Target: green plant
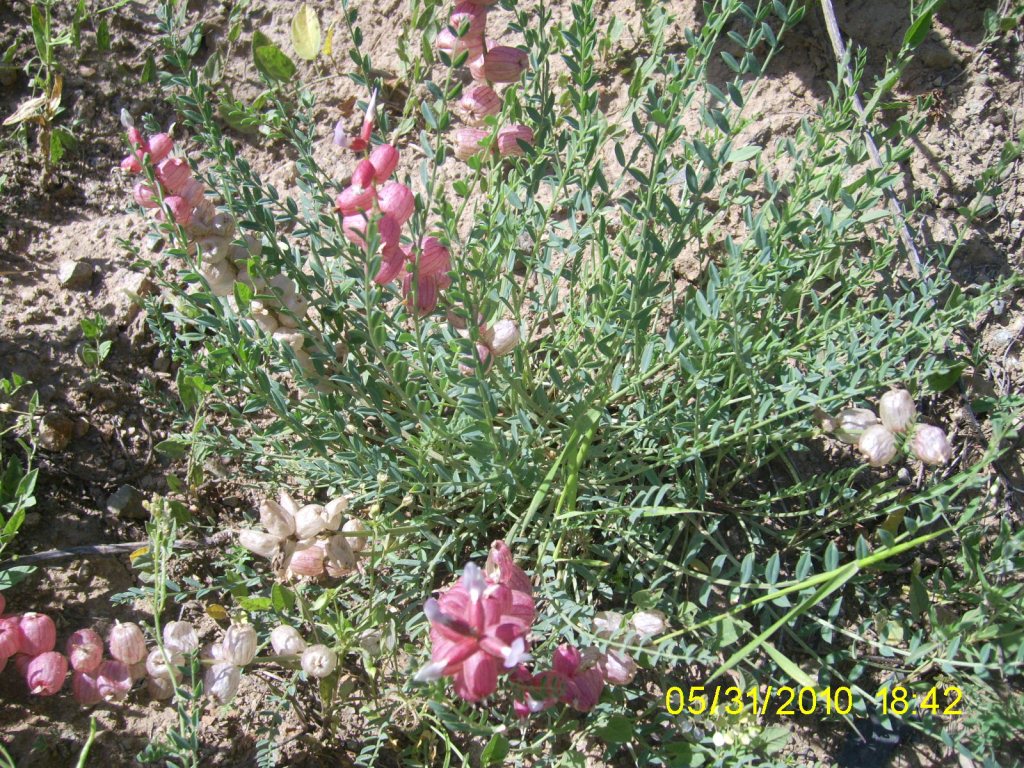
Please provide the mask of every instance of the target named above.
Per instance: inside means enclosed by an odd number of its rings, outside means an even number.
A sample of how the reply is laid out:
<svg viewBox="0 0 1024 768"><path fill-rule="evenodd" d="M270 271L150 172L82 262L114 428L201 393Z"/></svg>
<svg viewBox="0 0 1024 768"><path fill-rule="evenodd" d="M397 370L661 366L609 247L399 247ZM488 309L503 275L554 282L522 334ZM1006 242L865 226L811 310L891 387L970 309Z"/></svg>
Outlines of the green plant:
<svg viewBox="0 0 1024 768"><path fill-rule="evenodd" d="M0 411L3 415L3 421L0 425L0 555L13 540L25 519L26 511L35 505L36 499L34 494L39 470L33 466L36 449L34 438L35 416L39 407L38 394L34 392L29 396L23 410L18 410L18 393L25 389L25 381L15 373L8 378L0 379ZM0 575L0 588L10 586L18 568ZM11 441L17 450L9 450ZM8 420L13 415L13 421Z"/></svg>
<svg viewBox="0 0 1024 768"><path fill-rule="evenodd" d="M894 85L927 27L935 3L921 6L903 46L861 110L856 97L865 60L859 55L816 115L770 147L742 143L768 64L803 13L804 3L728 0L705 4L705 21L679 53L665 41L670 17L662 7L649 8L627 73L629 104L615 117L600 110L596 61L610 56L615 42L598 31L593 0L581 0L562 24L544 3L516 9L514 24L529 50L530 71L502 94L502 112L483 121L482 150L447 174L462 55L442 54L421 99L404 104L395 134L415 136L422 160L401 172L416 193L407 242L414 254L431 235L451 250L451 282L438 299L447 313L417 311L376 278L387 255L384 227L374 211L357 241L334 209L339 186L314 160L314 101L280 46L255 32L253 57L264 84L265 136L288 142L302 195L288 198L260 178L218 115L215 91L191 65L182 3L161 6L168 56L159 80L195 140L193 157L205 183L221 197L219 230L164 208L166 249L151 265L165 293L148 301L150 326L198 398L184 396L174 444L232 459L261 486L298 482L297 494L351 495L373 538L360 573L333 584L287 584L239 552L225 554L217 580L185 589L233 602L266 632L275 621L302 623L353 665L352 680L311 681L295 672L277 694L338 739L340 696L356 697L371 724L394 723L362 746L356 762L369 765L392 749L404 765L470 760L481 743L488 758L544 765L583 763L573 738L583 736L609 761L627 754L639 764L656 764L655 743L682 765L720 760L713 729L671 719L638 685L610 689L585 720L552 710L521 729L508 726L511 691L476 707L452 700L443 684L413 685L409 659L424 660L423 600L496 538L505 538L532 572L541 606L533 631L535 660L567 642L629 652L652 684L674 678L685 686L720 684L727 673L750 685L849 686L857 693L853 715L864 715L893 680L921 690L940 674L996 689L1020 675L1023 631L1017 590L988 575L1015 571L1022 535L1006 529L1004 547L982 553L981 533L991 527L993 464L1015 441L1020 398L1000 398L985 414L986 435L963 437L955 462L909 483L825 450L817 414L867 402L898 383L926 402L925 417L943 423L949 390L975 352L958 336L1010 282L963 293L948 270L967 230L952 248L923 250L919 275L908 274L901 231L919 212L914 198L893 212L887 201L922 123L909 116L893 121L875 158L865 119ZM650 644L601 637L592 622L597 609L663 611L672 627ZM510 318L524 341L489 369L485 329ZM771 757L784 741L770 722L730 754L748 759ZM494 151L503 125L529 124L535 139L503 157ZM379 87L348 9L357 83ZM994 753L1006 743L981 737L956 743L964 754ZM374 655L357 638L376 629L395 641ZM953 742L944 722L921 721L913 727ZM732 73L720 83L710 80L707 64L717 56ZM973 610L957 632L947 632L943 616ZM232 269L224 279L220 249L230 248ZM428 72L406 52L408 75ZM978 180L989 189L1008 166ZM699 267L684 281L681 259Z"/></svg>
<svg viewBox="0 0 1024 768"><path fill-rule="evenodd" d="M96 312L92 318L83 318L80 322L80 327L83 335L84 341L79 351L82 360L91 370L91 376L94 378L98 376L103 363L110 353L113 342L108 339L104 341L103 337L107 328L107 320Z"/></svg>

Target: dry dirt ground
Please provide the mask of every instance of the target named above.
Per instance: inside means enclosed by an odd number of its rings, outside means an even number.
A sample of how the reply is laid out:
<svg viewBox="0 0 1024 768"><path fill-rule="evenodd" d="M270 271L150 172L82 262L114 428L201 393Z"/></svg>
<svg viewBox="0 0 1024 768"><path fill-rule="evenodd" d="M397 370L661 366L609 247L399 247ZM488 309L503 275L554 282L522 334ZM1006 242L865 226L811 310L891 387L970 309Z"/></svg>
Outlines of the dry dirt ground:
<svg viewBox="0 0 1024 768"><path fill-rule="evenodd" d="M56 443L39 456L38 503L6 556L74 546L132 542L145 538L143 520L107 509L110 497L127 484L145 493L165 490L166 467L152 449L168 426L144 393L170 391L173 374L128 295L148 288L145 277L134 271L121 239L144 243L146 223L129 209L130 185L115 168L124 152L118 113L152 114L165 126L174 120L153 86L138 82L147 55L157 51L155 3L134 1L110 16L112 51L98 52L91 31L84 34L81 52L63 49L65 124L79 143L57 170L49 188L41 189L32 140L28 152L4 129L0 157L0 375L20 374L37 390ZM915 64L908 69L895 97L903 100L931 92L936 102L913 159L905 166L905 189L928 190L935 200L918 223L923 240L950 244L961 221L954 209L970 201L978 173L994 162L1004 141L1019 133L1024 117L1024 66L1018 33L986 41L982 13L995 2L947 0ZM116 619L134 619L131 605L113 606L108 598L136 584L127 555L69 557L48 563L7 595L9 611L45 610L58 617L60 638L82 625L104 630ZM754 106L750 139L762 145L784 136L828 98L837 67L815 2L808 17L786 41ZM71 765L88 729L90 713L75 706L67 694L47 699L30 697L11 669L0 675L0 729L5 744L21 766ZM1024 184L1016 168L1009 175L984 226L972 230L955 265L962 284L980 283L1021 267L1024 226ZM136 693L126 704L93 711L101 730L89 764L125 765L174 719L172 711ZM839 27L850 41L869 50L869 77L879 72L888 53L897 49L907 26L907 4L890 0L836 0ZM250 679L235 709L206 716L203 729L210 765L254 764L254 723L262 717L263 686ZM979 372L1001 390L1019 389L1024 311L1018 294L993 307L972 332L994 361L991 370ZM328 140L333 122L350 110L358 89L347 79L343 40L332 60L300 69L318 95L325 164L342 162ZM393 0L383 4L359 4L366 50L386 78L396 75L395 32L409 15L405 3ZM256 27L287 48L287 29L298 2L257 0L248 7L243 42ZM96 313L106 319L114 350L97 376L81 363L81 320ZM205 53L224 44L231 2L191 2L191 15L205 24ZM286 764L346 764L347 760L301 738L300 724L289 719L283 730L297 737L285 751ZM22 60L30 54L27 2L0 4L0 42L20 36ZM288 157L249 139L247 154L283 190L291 185ZM196 507L200 520L236 514L249 503L242 489L222 490ZM618 17L627 26L617 45L627 53L637 33L639 15L633 1L598 2L602 20ZM23 72L11 85L0 85L0 115L10 114L32 93ZM254 92L243 44L228 65L240 97ZM686 26L699 22L699 2L674 0L676 44ZM612 112L625 97L624 79L609 72L603 102ZM341 11L335 2L314 2L325 28ZM811 733L803 759L826 754ZM187 604L183 615L200 619L203 606Z"/></svg>

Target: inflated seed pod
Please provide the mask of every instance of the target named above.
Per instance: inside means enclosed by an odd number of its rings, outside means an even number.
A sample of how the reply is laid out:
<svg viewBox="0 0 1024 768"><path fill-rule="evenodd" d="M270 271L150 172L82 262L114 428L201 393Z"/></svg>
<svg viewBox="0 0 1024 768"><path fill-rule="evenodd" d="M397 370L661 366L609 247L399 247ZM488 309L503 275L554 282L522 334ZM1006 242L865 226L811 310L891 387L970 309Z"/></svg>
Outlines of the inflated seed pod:
<svg viewBox="0 0 1024 768"><path fill-rule="evenodd" d="M365 550L369 544L368 537L360 535L346 536L350 549L356 554ZM362 534L367 532L367 528L359 519L353 518L349 518L342 528L342 533L351 534Z"/></svg>
<svg viewBox="0 0 1024 768"><path fill-rule="evenodd" d="M258 643L255 628L249 624L232 624L226 631L222 640L222 660L240 667L250 663L255 656Z"/></svg>
<svg viewBox="0 0 1024 768"><path fill-rule="evenodd" d="M66 650L70 665L73 670L92 673L97 669L102 661L103 653L103 643L101 638L94 630L86 628L78 630L67 639Z"/></svg>
<svg viewBox="0 0 1024 768"><path fill-rule="evenodd" d="M136 623L129 622L117 624L112 628L108 637L108 645L111 655L115 660L120 661L130 666L144 660L147 652L145 642L145 637L140 627Z"/></svg>

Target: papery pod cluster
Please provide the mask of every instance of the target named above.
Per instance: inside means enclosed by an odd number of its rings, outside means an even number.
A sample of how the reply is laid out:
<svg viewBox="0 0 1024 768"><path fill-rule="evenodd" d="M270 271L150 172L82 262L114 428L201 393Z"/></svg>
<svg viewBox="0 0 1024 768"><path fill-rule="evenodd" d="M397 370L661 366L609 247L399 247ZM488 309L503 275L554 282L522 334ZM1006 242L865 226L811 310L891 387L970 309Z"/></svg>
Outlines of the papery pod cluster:
<svg viewBox="0 0 1024 768"><path fill-rule="evenodd" d="M270 560L279 577L318 579L325 576L341 578L357 568L357 554L368 546L365 525L357 518L344 516L349 506L347 497L338 497L325 505L309 504L300 507L287 491L281 491L278 502L267 498L259 505L261 529L246 529L239 532L239 543L253 553Z"/></svg>
<svg viewBox="0 0 1024 768"><path fill-rule="evenodd" d="M878 413L868 408L845 408L834 416L823 416L822 428L844 443L855 445L865 462L874 467L881 467L892 463L903 449L926 465L941 466L952 461L952 447L944 430L932 425L917 423L917 406L909 392L901 388L894 388L882 395L878 403Z"/></svg>

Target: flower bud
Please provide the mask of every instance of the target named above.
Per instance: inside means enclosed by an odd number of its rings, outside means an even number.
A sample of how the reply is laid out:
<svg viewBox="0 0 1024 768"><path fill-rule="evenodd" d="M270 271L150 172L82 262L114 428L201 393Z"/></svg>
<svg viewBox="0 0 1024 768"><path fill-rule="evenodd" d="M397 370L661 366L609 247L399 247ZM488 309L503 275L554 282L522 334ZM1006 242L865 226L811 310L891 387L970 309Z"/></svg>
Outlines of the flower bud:
<svg viewBox="0 0 1024 768"><path fill-rule="evenodd" d="M534 141L534 133L529 127L519 124L512 124L499 130L497 138L498 151L503 157L512 156L522 156L524 152L519 142L532 146Z"/></svg>
<svg viewBox="0 0 1024 768"><path fill-rule="evenodd" d="M199 648L199 639L194 627L189 621L172 621L165 625L162 634L165 649L172 657L183 656L193 652Z"/></svg>
<svg viewBox="0 0 1024 768"><path fill-rule="evenodd" d="M843 443L856 444L865 430L869 427L878 423L877 415L869 409L859 408L848 408L840 411L835 420L834 436Z"/></svg>
<svg viewBox="0 0 1024 768"><path fill-rule="evenodd" d="M243 547L257 555L271 560L281 552L281 539L265 532L250 529L246 529L239 532L238 543Z"/></svg>
<svg viewBox="0 0 1024 768"><path fill-rule="evenodd" d="M337 209L344 216L350 216L367 211L372 208L377 193L372 186L362 187L349 186L338 195L335 200Z"/></svg>
<svg viewBox="0 0 1024 768"><path fill-rule="evenodd" d="M237 691L241 677L241 672L239 668L229 663L218 663L207 668L204 677L204 691L219 704L225 704L233 699Z"/></svg>
<svg viewBox="0 0 1024 768"><path fill-rule="evenodd" d="M904 389L893 389L881 396L879 403L879 416L883 425L892 432L897 433L905 432L915 419L916 413L916 406L913 399L908 391Z"/></svg>
<svg viewBox="0 0 1024 768"><path fill-rule="evenodd" d="M493 338L489 346L494 355L499 357L510 353L518 344L520 340L519 330L513 320L501 320L494 324L493 331Z"/></svg>
<svg viewBox="0 0 1024 768"><path fill-rule="evenodd" d="M487 116L496 115L501 112L502 103L500 98L490 86L482 83L474 83L465 90L458 104L460 115L467 124L474 125L480 124Z"/></svg>
<svg viewBox="0 0 1024 768"><path fill-rule="evenodd" d="M180 158L169 158L159 163L155 172L156 178L170 194L178 194L184 187L187 181L192 178L191 170L187 162Z"/></svg>
<svg viewBox="0 0 1024 768"><path fill-rule="evenodd" d="M28 664L26 675L26 680L31 694L36 695L48 696L58 692L63 686L68 670L68 664L66 658L60 653L53 651L48 651L34 657Z"/></svg>
<svg viewBox="0 0 1024 768"><path fill-rule="evenodd" d="M124 700L130 691L132 686L131 672L127 664L113 659L102 662L96 673L97 690L102 698L108 702Z"/></svg>
<svg viewBox="0 0 1024 768"><path fill-rule="evenodd" d="M456 157L460 160L465 161L477 154L483 149L482 143L489 135L487 131L475 128L459 128L454 133L454 152Z"/></svg>
<svg viewBox="0 0 1024 768"><path fill-rule="evenodd" d="M301 658L301 665L304 672L312 678L321 679L325 678L333 672L337 665L337 655L333 650L322 644L317 644L307 648Z"/></svg>
<svg viewBox="0 0 1024 768"><path fill-rule="evenodd" d="M99 690L96 674L78 670L73 673L71 686L73 696L78 703L83 706L92 706L104 700Z"/></svg>
<svg viewBox="0 0 1024 768"><path fill-rule="evenodd" d="M354 536L350 535L345 537L352 552L357 553L364 551L367 547L369 542L367 536ZM342 532L346 534L355 534L364 533L368 530L361 521L355 518L349 518L342 528Z"/></svg>
<svg viewBox="0 0 1024 768"><path fill-rule="evenodd" d="M160 649L154 649L148 654L144 663L146 673L152 678L162 678L169 679L173 676L177 681L183 677L179 668L185 661L184 656L171 653L168 648L169 663Z"/></svg>
<svg viewBox="0 0 1024 768"><path fill-rule="evenodd" d="M871 466L878 467L888 464L896 456L896 448L894 435L885 427L879 424L874 424L863 431L858 442L858 449Z"/></svg>
<svg viewBox="0 0 1024 768"><path fill-rule="evenodd" d="M283 656L294 655L298 655L304 652L307 647L307 643L296 629L287 625L280 625L271 632L270 641L275 654Z"/></svg>
<svg viewBox="0 0 1024 768"><path fill-rule="evenodd" d="M324 572L324 552L321 547L314 545L294 552L288 566L289 573L293 576L303 576L311 578L316 578L322 576Z"/></svg>
<svg viewBox="0 0 1024 768"><path fill-rule="evenodd" d="M328 539L323 545L325 567L328 574L333 578L340 578L354 570L356 563L355 556L345 535L341 534L336 534Z"/></svg>
<svg viewBox="0 0 1024 768"><path fill-rule="evenodd" d="M158 133L150 138L148 142L148 150L153 163L158 163L164 160L169 154L173 148L174 143L172 138L167 133Z"/></svg>
<svg viewBox="0 0 1024 768"><path fill-rule="evenodd" d="M313 538L326 529L329 520L325 508L317 504L310 504L301 508L295 516L295 535L300 541Z"/></svg>
<svg viewBox="0 0 1024 768"><path fill-rule="evenodd" d="M637 611L630 620L630 624L635 631L643 638L648 638L661 633L666 629L667 625L665 614L657 610Z"/></svg>
<svg viewBox="0 0 1024 768"><path fill-rule="evenodd" d="M118 623L112 628L108 637L108 646L112 657L116 660L130 666L143 660L146 656L145 637L141 629L137 624L129 622L127 623Z"/></svg>
<svg viewBox="0 0 1024 768"><path fill-rule="evenodd" d="M945 432L940 428L931 425L921 424L915 430L910 445L910 449L913 455L925 464L937 466L949 463L952 458L952 448Z"/></svg>
<svg viewBox="0 0 1024 768"><path fill-rule="evenodd" d="M51 618L43 614L31 612L23 615L20 619L18 625L21 636L20 651L34 657L34 656L54 650L56 639L56 628Z"/></svg>
<svg viewBox="0 0 1024 768"><path fill-rule="evenodd" d="M370 188L373 184L376 171L375 167L371 160L364 158L357 165L352 174L350 184L352 187L361 188Z"/></svg>
<svg viewBox="0 0 1024 768"><path fill-rule="evenodd" d="M257 636L254 627L249 624L232 624L225 633L222 642L222 659L226 662L242 667L250 663L255 656L257 647Z"/></svg>
<svg viewBox="0 0 1024 768"><path fill-rule="evenodd" d="M158 700L165 700L171 698L174 694L174 684L169 677L150 677L147 681L147 690L151 698Z"/></svg>
<svg viewBox="0 0 1024 768"><path fill-rule="evenodd" d="M283 538L290 536L295 533L295 518L278 504L270 499L266 499L260 504L260 520L265 530L273 536Z"/></svg>
<svg viewBox="0 0 1024 768"><path fill-rule="evenodd" d="M512 83L517 81L528 65L528 53L518 48L503 46L496 46L488 50L484 56L484 79L496 83Z"/></svg>
<svg viewBox="0 0 1024 768"><path fill-rule="evenodd" d="M154 189L148 183L142 182L137 182L133 188L133 198L137 204L146 209L150 209L157 208L159 204Z"/></svg>
<svg viewBox="0 0 1024 768"><path fill-rule="evenodd" d="M13 657L15 654L23 652L23 639L20 628L20 617L16 616L9 616L0 619L0 657L5 658Z"/></svg>
<svg viewBox="0 0 1024 768"><path fill-rule="evenodd" d="M413 194L409 188L399 182L389 181L380 188L378 202L379 207L382 212L392 214L400 226L405 224L413 213L415 202Z"/></svg>
<svg viewBox="0 0 1024 768"><path fill-rule="evenodd" d="M392 174L396 169L399 159L399 152L392 144L380 144L370 153L369 160L374 169L374 174L373 179L375 183L380 184L384 183Z"/></svg>
<svg viewBox="0 0 1024 768"><path fill-rule="evenodd" d="M101 638L94 630L86 628L78 630L69 637L66 644L66 651L72 670L93 673L99 666L102 661L103 653L103 643Z"/></svg>

